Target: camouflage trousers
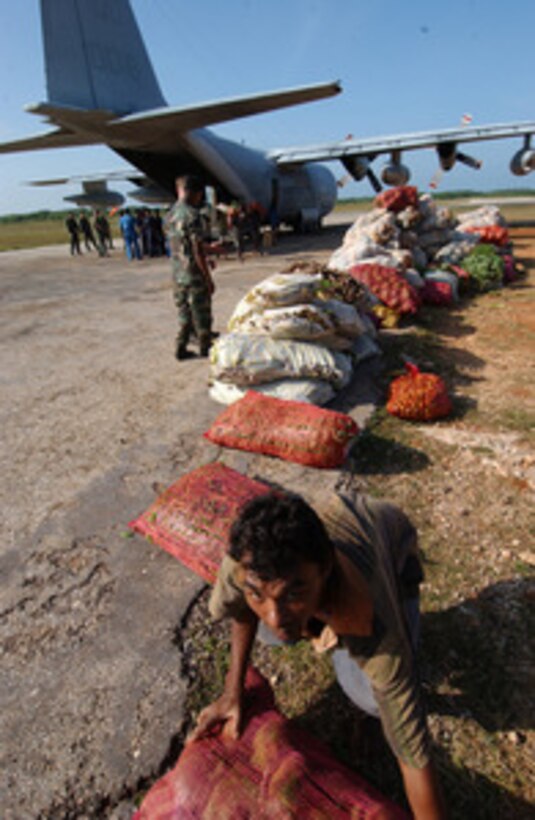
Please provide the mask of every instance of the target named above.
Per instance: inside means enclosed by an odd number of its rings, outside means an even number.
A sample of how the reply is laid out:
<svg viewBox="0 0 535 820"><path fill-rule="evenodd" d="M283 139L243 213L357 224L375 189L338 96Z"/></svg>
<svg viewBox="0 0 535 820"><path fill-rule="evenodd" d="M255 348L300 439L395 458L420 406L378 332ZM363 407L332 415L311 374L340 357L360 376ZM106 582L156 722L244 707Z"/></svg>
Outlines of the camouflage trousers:
<svg viewBox="0 0 535 820"><path fill-rule="evenodd" d="M195 333L197 337L201 351L209 349L211 339L212 319L211 296L204 282L199 281L189 284L174 283L174 299L178 312L177 348L186 348L191 334Z"/></svg>

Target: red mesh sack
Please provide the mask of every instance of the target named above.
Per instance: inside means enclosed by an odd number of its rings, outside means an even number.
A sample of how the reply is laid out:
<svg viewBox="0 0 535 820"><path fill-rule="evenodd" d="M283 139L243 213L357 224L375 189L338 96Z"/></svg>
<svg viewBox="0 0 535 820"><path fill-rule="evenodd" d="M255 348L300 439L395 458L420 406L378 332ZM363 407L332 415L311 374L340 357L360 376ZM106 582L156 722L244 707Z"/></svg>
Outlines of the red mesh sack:
<svg viewBox="0 0 535 820"><path fill-rule="evenodd" d="M370 786L360 777L334 759L328 750L313 737L298 729L275 709L272 690L255 669L250 668L247 673L246 690L246 728L239 740L229 740L220 735L207 737L185 747L176 766L149 790L133 820L192 820L197 817L206 820L286 820L290 817L298 817L303 820L401 820L408 815Z"/></svg>
<svg viewBox="0 0 535 820"><path fill-rule="evenodd" d="M142 514L130 523L129 527L164 549L208 582L214 583L221 562L227 551L230 528L240 508L251 498L268 492L268 487L217 462L196 469L184 476L171 486Z"/></svg>
<svg viewBox="0 0 535 820"><path fill-rule="evenodd" d="M452 412L452 404L444 382L437 374L427 373L422 373L415 365L407 363L406 367L408 372L394 380L390 386L389 396L386 408L388 412L403 419L421 421L433 420L447 416Z"/></svg>
<svg viewBox="0 0 535 820"><path fill-rule="evenodd" d="M420 296L424 304L447 307L451 306L454 302L452 287L448 282L426 280L424 286L420 290Z"/></svg>
<svg viewBox="0 0 535 820"><path fill-rule="evenodd" d="M416 289L407 282L394 268L372 263L362 263L349 268L349 274L358 281L367 286L370 291L384 304L403 315L409 315L417 313L420 302L420 298Z"/></svg>
<svg viewBox="0 0 535 820"><path fill-rule="evenodd" d="M418 191L416 187L412 186L399 186L385 190L375 197L375 206L388 209L390 211L397 213L410 206L417 207L419 203L418 196Z"/></svg>
<svg viewBox="0 0 535 820"><path fill-rule="evenodd" d="M477 234L479 237L481 242L492 244L499 247L504 247L508 245L510 241L508 229L502 226L494 225L489 226L463 228L462 230L467 233Z"/></svg>
<svg viewBox="0 0 535 820"><path fill-rule="evenodd" d="M339 467L344 461L349 443L359 432L356 422L344 413L323 409L307 403L274 398L249 390L244 397L231 405L218 416L204 436L218 445L275 456L304 465L323 468Z"/></svg>

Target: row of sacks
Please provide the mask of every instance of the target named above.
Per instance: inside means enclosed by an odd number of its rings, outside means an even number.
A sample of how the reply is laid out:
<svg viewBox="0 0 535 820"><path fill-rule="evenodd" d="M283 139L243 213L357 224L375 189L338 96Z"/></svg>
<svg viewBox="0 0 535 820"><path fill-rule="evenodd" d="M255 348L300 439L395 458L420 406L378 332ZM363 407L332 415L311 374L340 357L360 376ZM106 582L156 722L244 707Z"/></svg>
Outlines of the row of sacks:
<svg viewBox="0 0 535 820"><path fill-rule="evenodd" d="M264 280L251 289L237 305L228 323L228 332L217 339L210 351L210 395L216 401L227 405L240 398L251 388L269 396L324 405L350 382L355 364L380 352L374 340L376 329L368 314L371 307L367 290L347 274L329 270L315 263L306 262L297 264Z"/></svg>
<svg viewBox="0 0 535 820"><path fill-rule="evenodd" d="M376 197L373 210L359 216L346 233L341 246L334 252L329 261L329 266L335 269L346 270L363 262L383 265L401 270L415 269L421 272L431 267L441 267L445 264L457 264L481 241L489 242L502 248L509 246L509 236L504 218L497 207L489 205L456 217L449 208L438 205L429 194L420 195L414 186L401 186L381 193Z"/></svg>
<svg viewBox="0 0 535 820"><path fill-rule="evenodd" d="M394 326L402 316L416 314L421 304L452 305L463 292L478 293L499 287L513 280L517 273L505 220L496 206L487 206L455 218L449 209L439 206L427 195L419 196L416 187L402 186L384 192L376 198L374 210L360 216L346 233L342 246L332 254L328 264L344 270L366 286L376 300L374 311L382 325Z"/></svg>

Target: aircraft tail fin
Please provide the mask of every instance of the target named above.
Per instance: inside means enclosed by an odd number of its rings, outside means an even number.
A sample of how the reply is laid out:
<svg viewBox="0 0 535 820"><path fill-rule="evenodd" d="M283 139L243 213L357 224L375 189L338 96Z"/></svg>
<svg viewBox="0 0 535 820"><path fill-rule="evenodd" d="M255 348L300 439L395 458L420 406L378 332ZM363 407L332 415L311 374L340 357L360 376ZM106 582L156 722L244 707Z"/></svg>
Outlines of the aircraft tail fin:
<svg viewBox="0 0 535 820"><path fill-rule="evenodd" d="M136 21L128 0L41 0L41 10L48 98L51 103L80 108L112 111L122 115L166 105L150 61Z"/></svg>

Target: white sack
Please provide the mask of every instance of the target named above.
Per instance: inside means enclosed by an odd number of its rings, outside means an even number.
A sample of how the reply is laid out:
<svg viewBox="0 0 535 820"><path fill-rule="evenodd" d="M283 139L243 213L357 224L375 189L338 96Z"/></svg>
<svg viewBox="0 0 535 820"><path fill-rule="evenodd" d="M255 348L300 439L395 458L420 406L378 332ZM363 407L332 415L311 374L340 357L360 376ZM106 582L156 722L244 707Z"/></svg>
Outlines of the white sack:
<svg viewBox="0 0 535 820"><path fill-rule="evenodd" d="M285 340L272 339L267 336L260 336L241 334L229 334L218 338L210 349L211 378L243 386L264 383L283 378L310 378L326 380L338 389L346 385L351 377L351 366L350 359L342 353L329 350L321 345Z"/></svg>
<svg viewBox="0 0 535 820"><path fill-rule="evenodd" d="M325 381L316 379L283 379L254 386L254 391L273 397L288 400L299 401L321 406L329 402L336 395L332 385ZM244 396L249 388L235 385L215 380L212 384L209 391L210 395L213 400L226 405L231 404Z"/></svg>

